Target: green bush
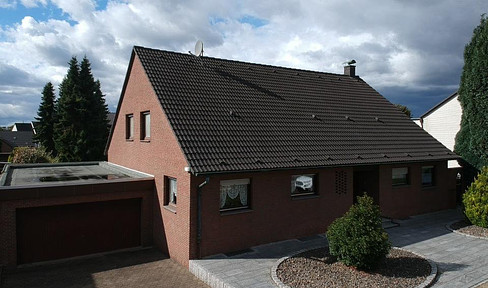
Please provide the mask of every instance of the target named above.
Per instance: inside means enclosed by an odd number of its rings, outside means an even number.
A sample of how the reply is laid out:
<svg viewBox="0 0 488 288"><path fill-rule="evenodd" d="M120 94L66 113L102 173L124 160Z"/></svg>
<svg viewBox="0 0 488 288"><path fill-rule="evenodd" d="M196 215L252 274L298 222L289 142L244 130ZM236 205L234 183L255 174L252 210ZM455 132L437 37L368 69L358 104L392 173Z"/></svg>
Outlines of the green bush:
<svg viewBox="0 0 488 288"><path fill-rule="evenodd" d="M373 204L373 199L365 194L364 196L358 198L358 203L353 205L345 215L337 219L329 226L327 234L330 253L346 265L355 267L363 270L372 269L380 263L386 256L389 252L391 245L387 234L382 227L380 212L379 207Z"/></svg>
<svg viewBox="0 0 488 288"><path fill-rule="evenodd" d="M12 152L8 159L9 162L18 164L37 163L49 163L58 162L56 158L53 158L50 153L46 152L44 148L26 147L15 147Z"/></svg>
<svg viewBox="0 0 488 288"><path fill-rule="evenodd" d="M463 202L466 216L471 222L473 224L481 227L488 228L488 167L483 167L481 171L478 175L476 179L467 190L463 196Z"/></svg>

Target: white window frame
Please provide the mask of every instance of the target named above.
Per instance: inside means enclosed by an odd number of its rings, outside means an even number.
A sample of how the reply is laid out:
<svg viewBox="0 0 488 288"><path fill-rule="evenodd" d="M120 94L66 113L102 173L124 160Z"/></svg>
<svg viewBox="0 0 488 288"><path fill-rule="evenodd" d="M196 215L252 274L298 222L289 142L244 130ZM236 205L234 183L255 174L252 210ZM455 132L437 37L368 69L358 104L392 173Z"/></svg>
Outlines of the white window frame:
<svg viewBox="0 0 488 288"><path fill-rule="evenodd" d="M241 178L243 179L222 180L220 181L219 206L221 212L238 210L245 209L250 209L250 197L251 183L250 178ZM236 193L233 199L229 192L225 192L227 186L232 186L234 185L238 186L245 185L246 187L245 195L241 192ZM233 203L237 203L241 204L240 206L226 207L225 208L225 204L229 201L233 201Z"/></svg>
<svg viewBox="0 0 488 288"><path fill-rule="evenodd" d="M392 185L395 186L400 186L409 185L410 183L410 175L409 167L398 167L396 168L392 168ZM404 181L399 183L395 183L395 179L405 179Z"/></svg>
<svg viewBox="0 0 488 288"><path fill-rule="evenodd" d="M149 140L151 135L151 130L150 111L146 111L141 113L141 140Z"/></svg>
<svg viewBox="0 0 488 288"><path fill-rule="evenodd" d="M167 205L171 205L176 206L177 204L177 179L175 178L166 176L166 189Z"/></svg>

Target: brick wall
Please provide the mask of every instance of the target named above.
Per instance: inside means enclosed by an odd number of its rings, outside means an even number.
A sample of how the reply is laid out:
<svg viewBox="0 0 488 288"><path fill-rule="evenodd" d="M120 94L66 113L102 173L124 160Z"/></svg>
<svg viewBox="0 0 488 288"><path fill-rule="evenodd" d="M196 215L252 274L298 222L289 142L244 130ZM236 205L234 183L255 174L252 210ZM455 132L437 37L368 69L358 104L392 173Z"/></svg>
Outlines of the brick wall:
<svg viewBox="0 0 488 288"><path fill-rule="evenodd" d="M196 242L192 241L192 254L193 258L224 252L236 251L256 245L266 243L298 237L307 236L325 232L329 224L336 218L342 215L352 205L352 168L339 169L297 170L211 176L209 182L202 190L202 242L199 256ZM251 205L250 209L236 212L220 213L220 181L223 180L249 178L251 182ZM318 195L313 196L291 197L291 176L301 174L318 174ZM346 184L347 190L340 194L336 193L335 174L338 170L347 172ZM192 177L192 187L196 186L203 181L204 177ZM192 231L196 230L196 225L192 225Z"/></svg>
<svg viewBox="0 0 488 288"><path fill-rule="evenodd" d="M133 63L121 105L120 105L108 152L108 161L154 175L156 191L154 202L154 242L157 247L184 266L188 266L189 253L190 213L190 173L183 171L187 163L164 113L140 62L136 56ZM177 207L173 211L165 208L164 175L177 178ZM140 140L141 126L140 112L150 111L151 117L151 141ZM126 140L126 128L125 123L127 114L134 114L134 137L133 141Z"/></svg>
<svg viewBox="0 0 488 288"><path fill-rule="evenodd" d="M380 166L380 196L379 196L382 215L394 218L404 218L413 215L421 214L456 207L456 183L455 174L451 173L447 167L447 161L442 162L422 163L399 165L388 165ZM392 167L409 167L410 184L402 186L392 186ZM435 166L434 185L427 187L422 187L421 172L422 166L428 166L431 165Z"/></svg>

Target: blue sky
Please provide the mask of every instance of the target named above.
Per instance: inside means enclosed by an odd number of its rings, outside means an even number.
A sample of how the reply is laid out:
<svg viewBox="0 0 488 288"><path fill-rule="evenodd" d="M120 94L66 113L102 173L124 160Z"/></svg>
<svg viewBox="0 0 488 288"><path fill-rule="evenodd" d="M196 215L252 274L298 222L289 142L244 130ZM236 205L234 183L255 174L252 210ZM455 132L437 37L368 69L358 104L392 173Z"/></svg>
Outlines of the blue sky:
<svg viewBox="0 0 488 288"><path fill-rule="evenodd" d="M213 0L171 0L159 1L137 0L96 1L90 0L0 0L0 127L17 122L30 122L36 115L43 86L50 80L57 89L67 70L67 63L72 56L89 58L95 78L99 79L110 110L115 111L125 75L132 47L137 45L186 53L193 48L197 39L204 41L206 56L342 74L342 63L351 59L357 60L357 73L374 88L392 102L407 105L417 117L454 92L458 86L463 64L463 51L483 13L488 13L488 2L484 0L440 0L422 1L363 0L353 1L334 0L322 1L317 0L303 1L290 0L274 1L240 0L235 1Z"/></svg>

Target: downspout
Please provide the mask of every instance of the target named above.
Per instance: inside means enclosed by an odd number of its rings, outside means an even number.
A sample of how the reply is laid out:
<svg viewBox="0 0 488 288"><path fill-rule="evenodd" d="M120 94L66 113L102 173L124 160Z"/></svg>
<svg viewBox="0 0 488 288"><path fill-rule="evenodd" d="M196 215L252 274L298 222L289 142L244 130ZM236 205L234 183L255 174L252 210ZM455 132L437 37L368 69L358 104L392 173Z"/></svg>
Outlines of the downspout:
<svg viewBox="0 0 488 288"><path fill-rule="evenodd" d="M202 223L201 225L202 217L202 207L201 201L202 203L201 196L202 191L201 193L203 187L208 184L210 178L207 176L205 180L205 181L198 185L197 192L197 242L198 258L201 258L201 244L201 239Z"/></svg>

